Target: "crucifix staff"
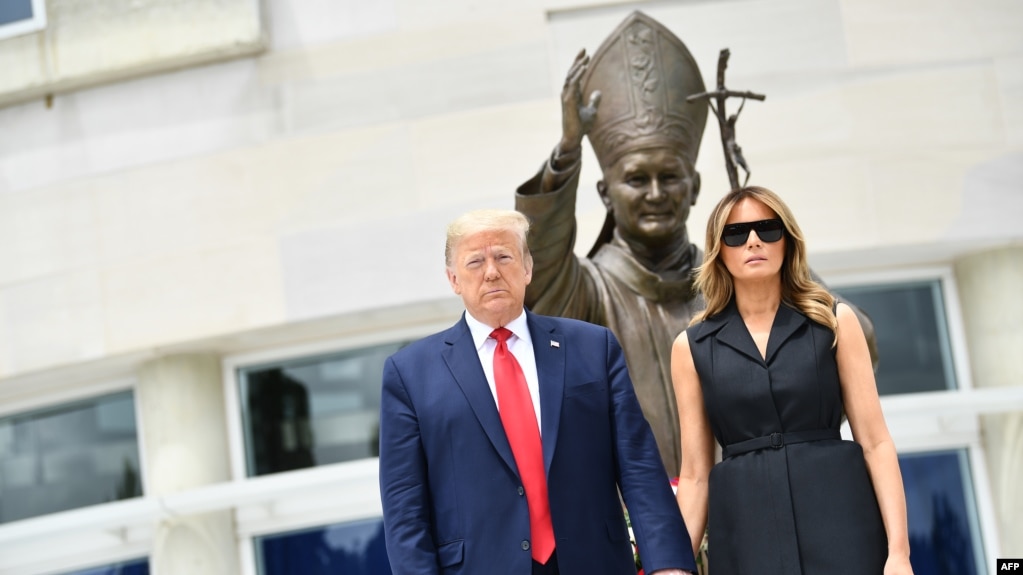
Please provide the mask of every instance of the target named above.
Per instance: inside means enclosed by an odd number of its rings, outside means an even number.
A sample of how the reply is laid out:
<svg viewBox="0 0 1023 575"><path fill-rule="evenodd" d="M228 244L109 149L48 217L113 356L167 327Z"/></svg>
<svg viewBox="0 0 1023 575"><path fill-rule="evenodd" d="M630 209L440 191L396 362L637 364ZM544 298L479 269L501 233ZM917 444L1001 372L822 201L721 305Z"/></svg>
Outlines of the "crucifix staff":
<svg viewBox="0 0 1023 575"><path fill-rule="evenodd" d="M687 97L687 101L692 102L700 100L707 100L709 106L718 120L728 176L733 190L739 188L738 175L738 168L742 168L745 173L743 185L748 182L750 171L742 153L741 147L737 143L735 133L735 125L747 99L752 99L761 101L765 100L766 96L748 91L735 91L725 88L725 72L730 54L729 48L721 49L719 56L717 71L717 86L716 90L691 95ZM737 97L743 99L735 114L727 116L725 104L728 97Z"/></svg>

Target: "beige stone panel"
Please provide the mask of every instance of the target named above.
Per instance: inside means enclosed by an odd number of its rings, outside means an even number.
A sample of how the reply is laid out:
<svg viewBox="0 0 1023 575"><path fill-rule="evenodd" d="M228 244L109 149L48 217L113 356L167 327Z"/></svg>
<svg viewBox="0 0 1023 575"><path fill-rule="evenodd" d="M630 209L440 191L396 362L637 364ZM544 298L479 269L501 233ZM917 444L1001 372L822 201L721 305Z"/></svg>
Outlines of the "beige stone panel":
<svg viewBox="0 0 1023 575"><path fill-rule="evenodd" d="M846 87L847 106L854 119L855 133L851 145L858 149L887 150L925 150L1001 146L1005 140L998 88L993 68L986 64L971 64L895 74L878 74L856 80Z"/></svg>
<svg viewBox="0 0 1023 575"><path fill-rule="evenodd" d="M96 232L99 236L103 261L110 264L143 258L157 257L219 245L265 231L268 226L258 220L258 199L251 197L246 160L243 155L228 153L148 166L91 180L87 185L95 199L97 218Z"/></svg>
<svg viewBox="0 0 1023 575"><path fill-rule="evenodd" d="M25 372L38 368L99 358L106 352L104 337L104 311L100 275L91 269L53 275L5 287L0 292L0 375Z"/></svg>
<svg viewBox="0 0 1023 575"><path fill-rule="evenodd" d="M98 238L95 230L97 223L90 195L84 185L70 185L62 187L22 193L0 194L0 263L0 288L41 276L93 264L98 260Z"/></svg>
<svg viewBox="0 0 1023 575"><path fill-rule="evenodd" d="M547 97L551 92L546 73L547 50L544 41L537 41L493 48L486 45L447 57L352 73L294 81L280 87L284 131L291 133L310 133L350 129L363 126L415 119L474 108L486 107Z"/></svg>
<svg viewBox="0 0 1023 575"><path fill-rule="evenodd" d="M0 92L0 102L14 102L53 92L65 91L128 77L254 53L262 49L264 42L259 2L255 0L226 0L215 2L199 0L106 0L99 2L80 2L76 0L48 0L47 5L47 28L31 35L39 44L42 57L27 61L26 65L39 67L38 73L24 71ZM25 53L23 45L17 42L0 42L0 52ZM40 74L46 77L43 83L37 81Z"/></svg>
<svg viewBox="0 0 1023 575"><path fill-rule="evenodd" d="M0 70L4 71L0 76L0 94L13 90L29 86L38 86L44 84L47 80L45 56L39 34L27 34L0 41Z"/></svg>
<svg viewBox="0 0 1023 575"><path fill-rule="evenodd" d="M921 153L907 151L900 154L877 155L870 159L870 189L874 193L877 210L875 215L881 242L886 245L923 244L941 241L962 214L965 203L976 200L964 196L964 179L971 168L990 158L990 154L982 152L937 152ZM957 230L957 234L967 234L970 230ZM996 211L998 206L988 206Z"/></svg>
<svg viewBox="0 0 1023 575"><path fill-rule="evenodd" d="M1023 47L1023 5L1013 0L843 0L841 4L850 64L855 67L888 67L925 63L966 61L1020 51Z"/></svg>
<svg viewBox="0 0 1023 575"><path fill-rule="evenodd" d="M221 50L231 46L251 43L260 36L259 5L249 0L230 0L212 3L199 0L151 0L147 2L133 2L129 0L107 0L103 2L79 2L75 0L49 0L47 34L56 62L55 77L65 77L104 72L114 69L151 65L167 58L187 56L209 50ZM158 25L154 25L154 18L158 19Z"/></svg>
<svg viewBox="0 0 1023 575"><path fill-rule="evenodd" d="M299 49L340 40L380 34L395 29L394 5L392 0L378 0L371 2L360 0L262 0L261 5L265 10L265 18L270 24L271 31L269 42L272 51Z"/></svg>
<svg viewBox="0 0 1023 575"><path fill-rule="evenodd" d="M1023 286L1023 247L1014 246L968 256L957 261L955 267L957 285L959 290L967 339L970 344L970 354L974 383L979 387L1023 385L1023 362L1005 360L1023 348L1023 298L1019 297L1019 286Z"/></svg>
<svg viewBox="0 0 1023 575"><path fill-rule="evenodd" d="M577 6L550 13L551 33L558 86L578 50L585 47L591 55L611 31L633 10L641 10L664 25L683 41L695 59L708 86L714 86L719 51L727 46L731 51L727 77L729 88L763 91L781 75L815 73L825 70L844 67L846 60L840 8L838 0L739 0L726 2L629 2L606 6ZM747 85L752 78L757 78L757 85Z"/></svg>
<svg viewBox="0 0 1023 575"><path fill-rule="evenodd" d="M962 258L954 264L969 351L974 386L981 387L1023 386L1023 364L1014 360L1023 345L1023 300L1019 296L1019 286L1023 284L1023 247L1015 246L983 252ZM1003 556L1016 556L1023 551L1023 524L1018 520L1023 512L1023 429L1023 413L1007 413L982 416L981 420L986 458L999 526L999 541Z"/></svg>
<svg viewBox="0 0 1023 575"><path fill-rule="evenodd" d="M255 240L249 242L197 251L181 251L103 270L103 283L108 349L109 354L152 346L180 342L218 334L242 331L280 321L283 316L282 285L278 250L273 240Z"/></svg>
<svg viewBox="0 0 1023 575"><path fill-rule="evenodd" d="M1023 54L996 59L994 65L1000 96L999 103L1002 110L1002 118L1006 135L1006 144L1018 150L1023 148Z"/></svg>
<svg viewBox="0 0 1023 575"><path fill-rule="evenodd" d="M320 227L329 222L357 218L361 212L376 209L383 205L403 205L402 190L412 190L406 128L393 125L277 140L263 145L144 167L99 178L87 185L96 199L103 259L107 264L169 255L183 251L197 251L256 238L267 238L283 231Z"/></svg>
<svg viewBox="0 0 1023 575"><path fill-rule="evenodd" d="M800 157L840 154L849 150L856 133L854 116L848 105L846 95L841 83L832 81L782 94L769 94L764 102L749 101L739 117L736 133L748 164L755 175L765 163ZM704 136L701 158L712 157L715 164L723 164L723 156L717 119L711 113ZM729 114L737 111L737 102L730 102Z"/></svg>
<svg viewBox="0 0 1023 575"><path fill-rule="evenodd" d="M501 50L545 41L547 32L545 20L539 12L519 10L488 19L479 18L470 25L444 20L428 25L426 21L417 22L412 27L317 45L303 46L301 50L281 50L268 53L258 60L261 81L270 85L335 77L341 75L363 74L389 69L420 65L426 62L455 59L471 53ZM435 15L444 4L412 2L414 9L426 9Z"/></svg>
<svg viewBox="0 0 1023 575"><path fill-rule="evenodd" d="M448 26L466 28L494 21L504 21L509 22L526 19L539 24L544 15L544 2L537 0L524 0L520 2L496 2L489 0L446 0L441 3L432 3L415 0L393 0L400 28L412 30L444 28Z"/></svg>
<svg viewBox="0 0 1023 575"><path fill-rule="evenodd" d="M413 149L414 180L417 184L419 205L437 206L476 201L494 207L513 207L514 190L538 170L560 137L560 103L556 100L541 100L515 105L503 106L433 117L414 123L410 126Z"/></svg>
<svg viewBox="0 0 1023 575"><path fill-rule="evenodd" d="M364 128L276 141L268 145L245 152L245 160L251 176L251 196L255 203L254 216L267 224L273 234L283 234L335 225L341 222L364 221L366 217L378 218L388 210L415 210L415 187L408 131L406 125L393 123Z"/></svg>

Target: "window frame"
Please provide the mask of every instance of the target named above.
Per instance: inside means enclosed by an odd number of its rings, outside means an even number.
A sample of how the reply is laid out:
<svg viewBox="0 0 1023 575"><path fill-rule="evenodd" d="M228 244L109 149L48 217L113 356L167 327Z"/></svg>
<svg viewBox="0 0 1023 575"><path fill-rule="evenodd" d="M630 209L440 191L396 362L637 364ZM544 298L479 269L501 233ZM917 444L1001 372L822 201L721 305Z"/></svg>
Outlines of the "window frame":
<svg viewBox="0 0 1023 575"><path fill-rule="evenodd" d="M148 468L146 454L144 414L140 409L137 399L138 390L137 381L134 377L122 377L94 381L84 384L73 383L65 387L50 389L46 391L17 398L0 400L0 418L11 416L16 414L42 410L66 404L88 400L94 398L128 391L132 392L138 449L139 467L139 479L142 492L141 498L145 498L149 490Z"/></svg>
<svg viewBox="0 0 1023 575"><path fill-rule="evenodd" d="M29 0L32 7L32 17L28 19L13 22L5 24L0 24L0 40L7 39L44 30L47 25L46 9L45 0Z"/></svg>
<svg viewBox="0 0 1023 575"><path fill-rule="evenodd" d="M132 391L139 453L139 478L143 494L137 498L51 513L0 525L0 546L9 549L0 562L0 570L13 575L35 573L42 569L47 573L73 572L85 565L107 565L151 556L155 532L150 520L153 513L147 470L143 414L139 407L137 381L134 377L125 376L83 381L79 378L59 375L38 378L32 377L19 382L16 390L24 393L0 400L0 418L41 410L127 391ZM89 533L88 541L83 544L83 533ZM84 531L82 526L94 526Z"/></svg>

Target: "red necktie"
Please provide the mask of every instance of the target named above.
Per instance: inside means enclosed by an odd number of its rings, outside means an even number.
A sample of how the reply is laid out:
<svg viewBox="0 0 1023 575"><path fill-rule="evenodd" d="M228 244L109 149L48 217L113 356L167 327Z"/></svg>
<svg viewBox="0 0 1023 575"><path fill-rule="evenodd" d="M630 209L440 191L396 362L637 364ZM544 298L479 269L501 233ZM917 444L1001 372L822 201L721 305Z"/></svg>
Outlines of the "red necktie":
<svg viewBox="0 0 1023 575"><path fill-rule="evenodd" d="M547 562L554 550L555 544L548 499L548 492L544 468L541 440L534 408L523 372L518 362L508 349L507 340L513 333L502 327L494 330L491 335L497 342L493 367L500 416L514 456L525 491L529 511L532 546L532 558L543 565Z"/></svg>

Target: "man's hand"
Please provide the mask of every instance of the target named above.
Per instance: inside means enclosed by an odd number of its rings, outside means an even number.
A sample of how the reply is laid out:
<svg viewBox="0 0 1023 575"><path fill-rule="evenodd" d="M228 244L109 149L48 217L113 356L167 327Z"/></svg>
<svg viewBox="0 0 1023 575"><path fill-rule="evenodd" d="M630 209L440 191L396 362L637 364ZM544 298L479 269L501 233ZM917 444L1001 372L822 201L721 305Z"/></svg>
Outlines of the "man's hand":
<svg viewBox="0 0 1023 575"><path fill-rule="evenodd" d="M566 77L562 93L562 109L563 131L562 138L558 148L561 153L570 153L576 151L580 146L583 138L592 127L601 95L598 90L590 94L588 104L583 107L583 97L581 83L581 79L588 68L589 58L584 48L577 55Z"/></svg>

